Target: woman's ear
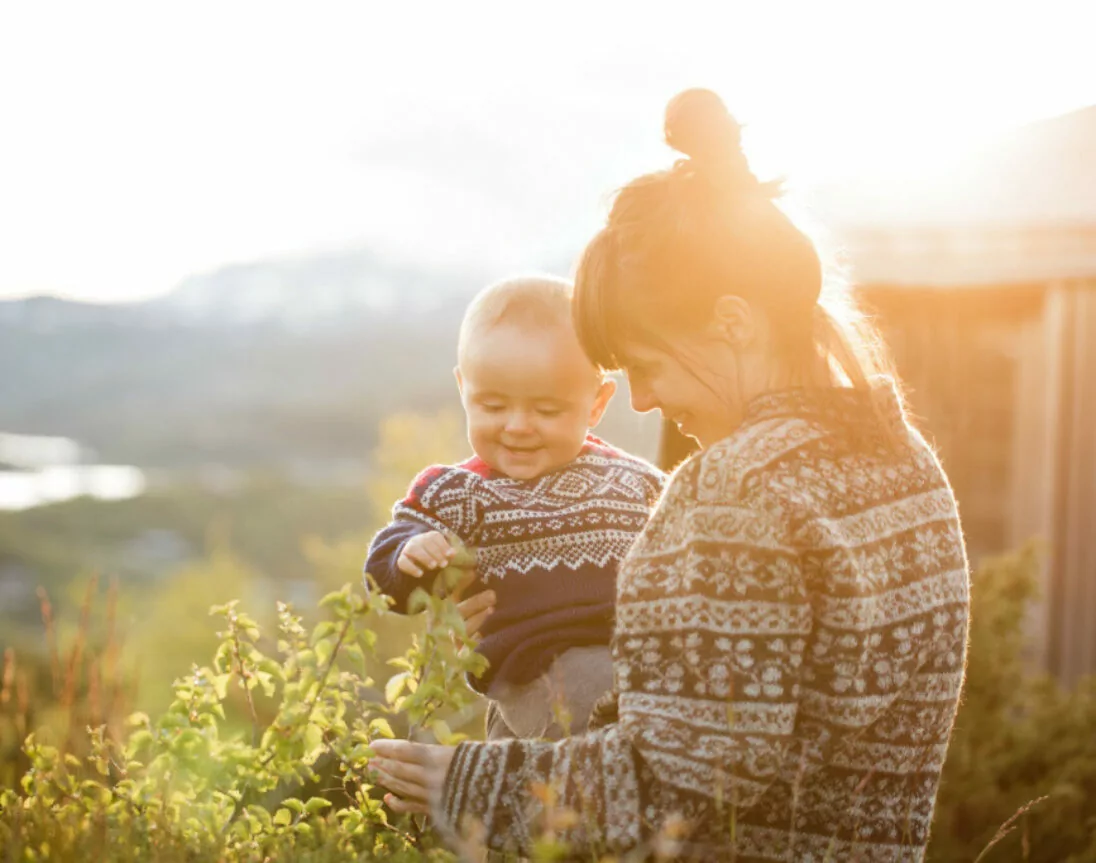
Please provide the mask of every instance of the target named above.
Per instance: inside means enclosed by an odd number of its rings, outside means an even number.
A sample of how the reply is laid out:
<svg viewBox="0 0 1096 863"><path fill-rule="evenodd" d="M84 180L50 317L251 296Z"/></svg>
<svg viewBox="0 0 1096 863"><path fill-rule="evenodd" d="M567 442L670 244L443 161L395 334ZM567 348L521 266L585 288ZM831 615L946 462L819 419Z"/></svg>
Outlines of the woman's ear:
<svg viewBox="0 0 1096 863"><path fill-rule="evenodd" d="M747 301L736 295L723 295L715 301L712 326L716 329L715 336L737 348L742 348L753 342L757 335L757 319L751 306Z"/></svg>
<svg viewBox="0 0 1096 863"><path fill-rule="evenodd" d="M594 428L599 424L612 397L616 391L617 385L615 381L607 378L602 383L599 388L589 415L588 428Z"/></svg>

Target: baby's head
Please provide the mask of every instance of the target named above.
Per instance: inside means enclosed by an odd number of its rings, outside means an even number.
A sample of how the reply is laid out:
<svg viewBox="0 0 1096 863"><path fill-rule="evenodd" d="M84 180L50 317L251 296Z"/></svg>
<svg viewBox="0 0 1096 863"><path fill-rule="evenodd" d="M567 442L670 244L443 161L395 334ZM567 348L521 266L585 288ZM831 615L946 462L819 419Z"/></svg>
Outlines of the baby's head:
<svg viewBox="0 0 1096 863"><path fill-rule="evenodd" d="M467 418L469 441L475 453L494 469L514 479L531 479L567 464L581 452L589 429L597 425L616 387L595 369L579 345L571 319L571 284L545 275L508 279L482 290L467 308L460 330L456 376Z"/></svg>

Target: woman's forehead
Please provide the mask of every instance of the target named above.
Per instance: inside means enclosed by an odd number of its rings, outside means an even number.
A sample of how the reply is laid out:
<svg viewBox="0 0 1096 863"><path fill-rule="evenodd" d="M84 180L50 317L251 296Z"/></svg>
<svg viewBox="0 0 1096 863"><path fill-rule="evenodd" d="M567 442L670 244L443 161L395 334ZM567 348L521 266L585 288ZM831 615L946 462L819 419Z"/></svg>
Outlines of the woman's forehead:
<svg viewBox="0 0 1096 863"><path fill-rule="evenodd" d="M633 339L623 339L618 346L617 357L621 364L625 366L647 362L665 357L668 353L666 349L650 342Z"/></svg>

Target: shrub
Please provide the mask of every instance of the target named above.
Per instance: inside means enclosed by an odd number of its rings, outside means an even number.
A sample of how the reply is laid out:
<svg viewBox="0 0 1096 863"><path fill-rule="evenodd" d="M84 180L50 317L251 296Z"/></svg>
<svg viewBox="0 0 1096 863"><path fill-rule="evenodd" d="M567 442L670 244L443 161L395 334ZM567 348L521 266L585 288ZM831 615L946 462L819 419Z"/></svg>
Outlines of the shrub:
<svg viewBox="0 0 1096 863"><path fill-rule="evenodd" d="M980 857L985 862L1029 860L1041 863L1096 863L1096 680L1088 679L1067 692L1048 677L1029 668L1024 656L1024 620L1035 594L1039 560L1033 547L983 563L973 575L971 623L967 673L962 703L951 740L938 799L928 859L934 863L968 863ZM1025 808L1008 826L1005 835L989 847L1002 825Z"/></svg>
<svg viewBox="0 0 1096 863"><path fill-rule="evenodd" d="M377 621L389 614L387 598L374 591L363 597L348 585L320 601L329 614L310 633L290 607L279 602L276 639L265 639L255 621L231 602L211 610L223 625L213 662L174 682L171 706L155 720L140 712L129 717L125 735L111 735L105 725L87 729L86 754L75 754L62 742L31 733L23 746L29 765L17 789L0 790L0 844L11 860L93 859L99 861L350 861L367 857L397 860L452 859L416 821L390 822L369 778L370 743L378 736L392 736L391 715L405 715L415 733L428 732L443 743L457 740L445 720L446 713L466 707L475 696L465 683L465 675L480 673L484 665L452 604L418 591L412 602L425 613L426 628L395 663L400 672L386 683L384 701L370 700L375 684L368 674L367 659L375 657Z"/></svg>

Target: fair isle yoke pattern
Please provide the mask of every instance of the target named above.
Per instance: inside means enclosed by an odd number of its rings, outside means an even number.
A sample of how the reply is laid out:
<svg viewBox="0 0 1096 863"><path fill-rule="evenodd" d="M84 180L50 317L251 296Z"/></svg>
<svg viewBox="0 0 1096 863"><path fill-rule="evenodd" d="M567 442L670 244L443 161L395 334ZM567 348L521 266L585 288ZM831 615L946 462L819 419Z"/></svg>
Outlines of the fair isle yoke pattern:
<svg viewBox="0 0 1096 863"><path fill-rule="evenodd" d="M515 480L494 472L476 456L460 465L428 468L417 478L408 496L394 507L393 518L419 522L431 529L454 533L465 543L475 547L478 573L486 585L511 575L527 575L535 570L555 571L561 568L575 572L586 567L614 568L631 547L661 493L664 477L651 464L614 448L590 434L580 455L565 467L534 480Z"/></svg>
<svg viewBox="0 0 1096 863"><path fill-rule="evenodd" d="M682 465L620 571L614 643L616 722L556 744L522 741L460 745L449 771L440 818L454 827L477 821L492 847L527 852L544 825L546 796L529 790L545 783L555 788L554 807L574 809L580 817L555 833L581 851L651 852L653 842L678 837L680 858L747 861L920 861L924 857L939 779L963 679L969 603L967 564L954 497L930 448L907 424L889 384L871 390L797 390L768 395L752 404L746 421L735 434Z"/></svg>
<svg viewBox="0 0 1096 863"><path fill-rule="evenodd" d="M590 435L574 461L533 480L516 480L499 473L476 456L458 465L428 467L416 478L405 498L395 506L393 521L373 538L365 569L403 611L414 589L431 587L430 578L414 578L399 570L398 559L410 537L432 530L455 534L464 544L475 548L479 584L496 592L495 610L481 626L479 649L491 665L472 685L486 694L496 681L523 686L546 672L556 657L571 648L610 644L618 566L643 528L662 491L666 476L647 462L621 451Z"/></svg>

